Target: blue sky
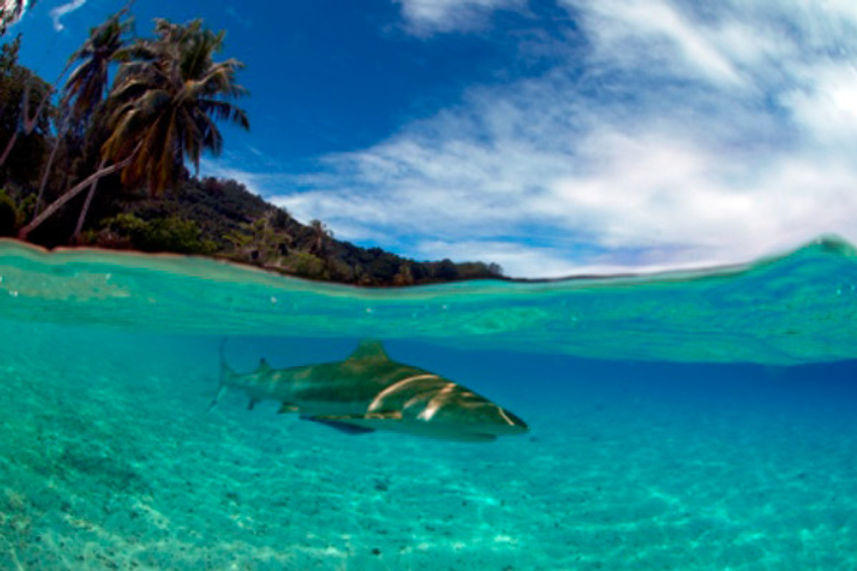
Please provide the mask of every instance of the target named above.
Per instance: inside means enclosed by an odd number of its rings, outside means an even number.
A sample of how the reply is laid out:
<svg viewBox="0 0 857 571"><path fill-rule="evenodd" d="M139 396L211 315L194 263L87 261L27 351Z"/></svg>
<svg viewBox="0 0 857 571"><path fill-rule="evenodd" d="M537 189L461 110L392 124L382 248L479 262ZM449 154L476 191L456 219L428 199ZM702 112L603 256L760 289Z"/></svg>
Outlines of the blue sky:
<svg viewBox="0 0 857 571"><path fill-rule="evenodd" d="M479 259L499 263L512 276L556 276L580 272L643 271L739 262L789 249L824 233L835 233L857 243L857 4L851 0L726 0L714 3L671 0L313 0L276 3L248 0L239 3L155 2L136 1L137 33L147 34L156 15L180 21L202 16L212 28L228 30L225 57L237 57L247 64L240 80L253 94L242 102L253 124L248 135L228 128L224 155L204 160L203 173L234 178L304 221L319 217L341 238L422 259ZM40 1L15 28L24 34L23 62L52 79L93 25L123 4L106 0Z"/></svg>

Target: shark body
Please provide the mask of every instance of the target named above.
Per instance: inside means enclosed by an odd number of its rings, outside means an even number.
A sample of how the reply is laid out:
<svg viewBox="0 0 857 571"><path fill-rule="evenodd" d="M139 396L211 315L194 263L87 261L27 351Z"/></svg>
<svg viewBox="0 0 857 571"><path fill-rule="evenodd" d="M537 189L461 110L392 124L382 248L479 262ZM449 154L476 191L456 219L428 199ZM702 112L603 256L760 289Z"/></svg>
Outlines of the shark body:
<svg viewBox="0 0 857 571"><path fill-rule="evenodd" d="M273 400L281 403L280 413L297 412L305 419L323 423L343 431L356 434L382 430L399 432L428 437L467 441L492 441L498 436L525 433L529 428L520 418L461 385L422 369L391 360L378 341L363 341L347 360L275 370L263 359L255 371L238 374L227 365L221 349L221 375L220 388L211 406L229 389L241 390L249 396L251 410L258 401Z"/></svg>

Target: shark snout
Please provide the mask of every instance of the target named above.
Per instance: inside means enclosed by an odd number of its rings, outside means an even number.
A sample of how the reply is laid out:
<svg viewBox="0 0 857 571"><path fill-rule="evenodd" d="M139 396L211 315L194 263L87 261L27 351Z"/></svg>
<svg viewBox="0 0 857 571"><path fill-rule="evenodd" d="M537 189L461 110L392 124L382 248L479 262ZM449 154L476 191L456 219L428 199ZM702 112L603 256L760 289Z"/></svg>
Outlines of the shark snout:
<svg viewBox="0 0 857 571"><path fill-rule="evenodd" d="M518 434L528 431L528 425L519 417L512 412L498 406L494 405L495 410L495 422L491 424L493 434Z"/></svg>
<svg viewBox="0 0 857 571"><path fill-rule="evenodd" d="M497 436L519 434L528 431L528 426L522 419L513 413L489 401L483 400L477 403L471 402L464 406L459 402L450 402L439 408L433 416L432 421L441 424L453 423L459 426L461 430L486 435Z"/></svg>

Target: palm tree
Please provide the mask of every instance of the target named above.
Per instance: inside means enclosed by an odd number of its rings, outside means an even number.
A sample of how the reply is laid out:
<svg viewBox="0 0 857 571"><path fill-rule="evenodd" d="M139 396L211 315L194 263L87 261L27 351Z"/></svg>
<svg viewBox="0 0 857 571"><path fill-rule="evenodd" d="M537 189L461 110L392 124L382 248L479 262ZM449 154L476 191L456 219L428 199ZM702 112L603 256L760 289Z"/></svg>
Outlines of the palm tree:
<svg viewBox="0 0 857 571"><path fill-rule="evenodd" d="M16 128L13 132L0 156L0 167L5 163L16 143L21 131L26 135L30 135L37 126L55 89L56 84L36 94L38 101L35 113L30 116L31 94L31 88L35 87L39 91L38 81L34 87L29 80L26 84L22 100L22 108L20 112L20 129ZM4 36L10 27L20 20L26 10L31 8L36 4L36 0L0 0L0 39ZM64 75L68 68L68 66L60 73L60 78ZM14 42L20 44L20 33Z"/></svg>
<svg viewBox="0 0 857 571"><path fill-rule="evenodd" d="M122 48L126 45L124 38L133 28L133 18L121 19L130 10L130 3L119 12L111 16L101 25L90 30L90 35L81 47L71 55L70 62L80 61L79 65L70 74L65 86L66 96L70 105L70 117L74 123L83 124L90 118L95 109L102 101L107 92L109 67L113 62L128 60L129 54Z"/></svg>
<svg viewBox="0 0 857 571"><path fill-rule="evenodd" d="M327 251L327 246L332 237L332 234L325 224L317 219L313 219L309 225L313 233L313 239L309 249L312 254L323 259L326 255Z"/></svg>
<svg viewBox="0 0 857 571"><path fill-rule="evenodd" d="M34 210L34 217L38 216L45 187L63 133L70 124L76 126L78 130L83 130L95 110L102 102L107 90L109 66L113 62L127 60L127 53L123 49L125 42L124 38L133 26L133 18L121 20L131 7L131 1L122 10L110 17L101 25L90 30L90 36L84 43L69 59L69 66L78 60L80 63L71 73L64 88L65 94L61 102L62 124L58 130L56 139L41 179ZM96 188L97 179L90 187L75 230L74 239L78 236Z"/></svg>
<svg viewBox="0 0 857 571"><path fill-rule="evenodd" d="M182 26L159 18L155 27L157 38L153 40L141 40L128 49L129 60L121 65L105 106L105 125L109 136L101 148L101 164L97 172L88 178L90 183L120 170L125 186L147 185L151 195L157 196L178 179L186 160L190 160L198 170L201 152L206 149L217 155L222 150L223 138L215 122L218 118L230 120L247 129L249 124L245 111L224 100L242 96L247 91L235 82L235 73L244 66L235 59L215 63L212 56L222 48L224 32L215 33L203 28L200 20ZM85 188L81 183L66 192L19 232L19 237L24 237Z"/></svg>
<svg viewBox="0 0 857 571"><path fill-rule="evenodd" d="M17 141L20 134L29 135L38 127L43 119L43 112L46 108L54 88L46 84L34 76L27 70L25 74L20 110L16 121L16 125L0 156L0 167L5 163ZM11 60L11 66L16 65L20 46L20 33L17 38L4 47L4 59ZM30 107L35 103L36 111L31 116ZM0 26L2 26L2 15L0 15Z"/></svg>
<svg viewBox="0 0 857 571"><path fill-rule="evenodd" d="M178 179L186 160L190 160L198 172L201 152L206 149L217 155L222 151L223 138L214 120L229 120L248 130L249 124L245 111L224 100L246 95L246 90L235 82L235 75L244 65L235 58L215 63L211 56L222 49L224 32L215 33L203 28L200 19L181 26L160 18L156 22L157 40L138 43L137 50L142 59L122 65L112 95L116 103L107 120L111 135L103 146L104 155L113 159L126 156L134 146L143 143L129 166L122 171L122 181L127 185L147 184L151 195L157 196Z"/></svg>

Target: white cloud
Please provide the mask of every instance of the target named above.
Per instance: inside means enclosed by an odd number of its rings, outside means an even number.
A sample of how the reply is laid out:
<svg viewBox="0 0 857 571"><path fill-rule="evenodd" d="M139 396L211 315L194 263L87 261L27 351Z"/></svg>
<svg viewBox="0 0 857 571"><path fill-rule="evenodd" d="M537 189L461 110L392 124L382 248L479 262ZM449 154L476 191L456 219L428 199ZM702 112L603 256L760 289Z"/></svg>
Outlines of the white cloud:
<svg viewBox="0 0 857 571"><path fill-rule="evenodd" d="M627 273L650 273L667 271L675 267L669 264L650 262L631 264L617 262L613 257L596 255L589 257L584 264L569 260L567 256L568 252L558 247L534 247L516 243L486 240L468 240L457 242L449 242L442 240L419 242L414 246L412 256L418 259L439 260L443 258L450 258L460 262L489 260L500 265L506 275L535 278L577 275L613 275ZM695 263L684 266L687 270L710 267L710 261L700 260ZM515 271L509 272L510 267Z"/></svg>
<svg viewBox="0 0 857 571"><path fill-rule="evenodd" d="M794 119L805 131L807 135L815 138L817 144L839 144L854 140L857 136L857 69L851 66L824 64L815 68L803 87L784 94L782 101L791 111Z"/></svg>
<svg viewBox="0 0 857 571"><path fill-rule="evenodd" d="M283 175L275 175L260 173L228 166L224 162L210 159L206 157L202 157L200 161L200 176L224 179L230 179L238 181L251 193L261 196L277 189L277 182Z"/></svg>
<svg viewBox="0 0 857 571"><path fill-rule="evenodd" d="M54 8L49 12L52 19L54 28L57 31L61 31L65 28L60 20L67 14L77 10L84 6L87 0L71 0L71 1Z"/></svg>
<svg viewBox="0 0 857 571"><path fill-rule="evenodd" d="M724 24L708 29L702 29L676 4L667 0L600 0L596 2L577 0L564 0L565 4L580 13L601 57L610 63L618 63L627 68L658 65L711 79L728 84L741 83L740 72L721 47L720 42L735 30L729 30L735 23ZM734 34L744 43L754 36L746 34L746 29Z"/></svg>
<svg viewBox="0 0 857 571"><path fill-rule="evenodd" d="M265 191L302 219L321 218L341 237L399 245L409 255L496 261L512 276L551 276L602 269L629 271L739 262L796 246L822 233L837 233L857 243L857 164L852 151L857 145L857 6L850 1L772 0L702 4L672 0L563 0L587 43L586 57L570 58L539 77L468 90L460 105L404 127L397 135L364 150L328 157L326 171L299 179L306 192Z"/></svg>
<svg viewBox="0 0 857 571"><path fill-rule="evenodd" d="M504 268L508 266L514 267L525 273L520 275L537 275L542 267L548 266L558 268L563 268L569 272L574 271L577 267L563 259L562 253L549 248L536 248L499 241L491 241L467 240L459 242L450 242L443 240L430 240L416 244L414 257L418 259L437 260L445 258L451 258L460 261L477 261L490 260Z"/></svg>
<svg viewBox="0 0 857 571"><path fill-rule="evenodd" d="M470 31L483 27L490 18L493 11L500 10L520 10L526 8L527 0L394 0L401 8L408 30L418 36L427 36L437 33L442 33L456 31Z"/></svg>
<svg viewBox="0 0 857 571"><path fill-rule="evenodd" d="M777 250L789 248L823 233L837 232L857 239L854 224L857 218L857 170L845 156L825 158L795 154L775 153L750 160L748 164L734 164L744 158L741 153L713 154L707 149L695 148L692 142L680 143L675 134L672 141L642 136L632 139L621 136L599 134L589 144L610 150L602 154L603 162L597 169L582 175L570 175L552 186L549 193L534 205L544 220L555 220L558 226L587 229L603 247L618 250L671 247L668 255L658 251L659 261L683 266L704 260L708 264L741 261Z"/></svg>

